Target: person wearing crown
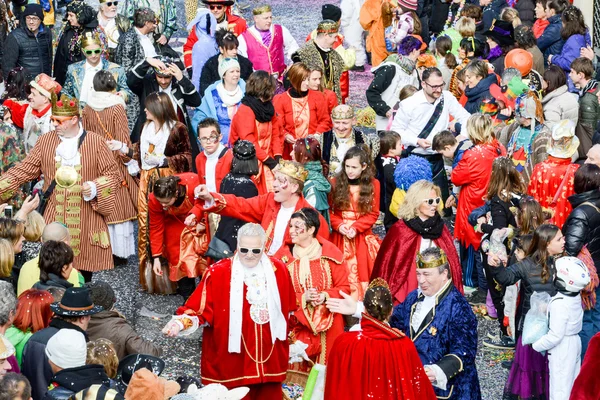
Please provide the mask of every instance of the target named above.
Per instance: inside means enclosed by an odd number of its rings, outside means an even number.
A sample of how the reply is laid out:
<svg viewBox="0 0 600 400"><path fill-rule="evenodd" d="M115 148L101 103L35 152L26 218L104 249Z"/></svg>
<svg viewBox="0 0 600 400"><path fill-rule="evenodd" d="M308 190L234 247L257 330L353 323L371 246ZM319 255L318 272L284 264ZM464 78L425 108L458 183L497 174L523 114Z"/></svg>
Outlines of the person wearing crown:
<svg viewBox="0 0 600 400"><path fill-rule="evenodd" d="M305 44L292 55L293 62L301 62L305 64L310 68L318 67L323 70L323 81L326 88L335 92L337 96L338 103L342 103L342 95L340 83L340 79L346 67L344 60L340 54L336 50L332 51L334 45L338 39L339 23L331 20L323 20L318 25L316 31L316 37Z"/></svg>
<svg viewBox="0 0 600 400"><path fill-rule="evenodd" d="M413 341L425 370L426 374L433 386L437 398L453 400L481 400L481 392L475 362L477 350L477 320L469 304L452 282L449 262L443 250L437 247L431 247L419 253L417 260L417 277L419 288L411 292L404 302L394 307L389 323L391 327L402 331ZM326 304L330 311L351 315L360 319L363 310L368 309L366 304L356 302L352 297L340 292L344 299L329 298Z"/></svg>
<svg viewBox="0 0 600 400"><path fill-rule="evenodd" d="M333 126L332 130L325 132L318 137L322 150L322 157L324 161L330 165L329 174L329 178L334 177L342 168L342 161L348 149L356 145L365 144L371 149L371 159L376 159L380 148L379 138L376 136L370 136L354 128L356 121L353 107L348 105L341 104L334 108L331 115Z"/></svg>
<svg viewBox="0 0 600 400"><path fill-rule="evenodd" d="M263 70L274 76L281 84L283 77L283 73L286 68L286 55L290 60L293 54L299 47L296 41L292 36L288 29L281 25L271 23L273 20L272 9L270 5L261 5L252 10L254 25L248 29L238 37L239 43L238 54L248 58L252 63L255 71ZM283 88L282 83L280 92Z"/></svg>
<svg viewBox="0 0 600 400"><path fill-rule="evenodd" d="M40 137L25 159L0 177L0 202L5 202L12 197L20 185L44 175L42 202L45 206L44 218L48 223L56 221L65 225L69 230L74 256L74 267L82 273L86 281L91 281L92 273L101 270L111 269L113 265L111 246L107 224L105 220L115 209L115 194L120 184L120 173L111 152L107 146L104 138L92 132L85 131L81 125L78 101L64 95L59 99L52 93L52 122L55 129Z"/></svg>
<svg viewBox="0 0 600 400"><path fill-rule="evenodd" d="M200 185L194 190L197 200L195 205L185 222L188 226L194 226L203 212L212 212L250 222L260 223L267 233L267 239L265 248L268 255L278 257L284 254L284 245L289 246L292 242L289 230L289 224L292 214L305 207L311 207L302 195L304 183L308 174L302 165L296 162L280 160L279 164L274 170L274 180L273 185L274 191L248 199L227 194L220 194L209 190L207 185ZM329 239L329 229L327 223L321 215L318 234L325 239Z"/></svg>
<svg viewBox="0 0 600 400"><path fill-rule="evenodd" d="M268 236L260 224L248 223L239 228L237 250L233 258L226 258L213 265L206 271L200 284L184 305L176 310L176 314L166 325L162 332L168 336L190 335L203 324L201 368L203 384L221 383L230 389L247 385L251 392L243 399L260 400L280 400L283 396L281 383L286 377L289 351L287 326L289 314L296 310L296 299L289 273L282 262L266 254Z"/></svg>

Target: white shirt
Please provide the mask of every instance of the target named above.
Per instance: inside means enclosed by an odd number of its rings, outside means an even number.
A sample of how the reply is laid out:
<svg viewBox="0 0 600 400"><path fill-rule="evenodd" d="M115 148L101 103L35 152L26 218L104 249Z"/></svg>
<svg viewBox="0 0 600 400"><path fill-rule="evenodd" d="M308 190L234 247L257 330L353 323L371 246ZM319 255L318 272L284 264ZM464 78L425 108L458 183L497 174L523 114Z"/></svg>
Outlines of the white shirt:
<svg viewBox="0 0 600 400"><path fill-rule="evenodd" d="M163 92L167 94L168 95L174 109L176 115L177 115L178 105L177 101L172 94L172 81L167 88L163 89L163 88L159 86L159 92Z"/></svg>
<svg viewBox="0 0 600 400"><path fill-rule="evenodd" d="M148 36L141 33L137 27L134 27L141 45L144 51L144 58L153 57L155 57L157 54L153 44L151 40Z"/></svg>
<svg viewBox="0 0 600 400"><path fill-rule="evenodd" d="M420 90L410 97L401 102L390 129L401 134L403 146L417 146L417 140L419 135L430 119L441 97L432 104L426 98L423 90ZM466 129L466 123L471 114L464 109L453 95L449 92L444 90L442 93L444 100L444 105L442 113L433 129L426 139L431 142L436 134L443 130L448 129L450 117L451 116ZM418 147L413 152L420 154L436 154L431 148L425 149Z"/></svg>
<svg viewBox="0 0 600 400"><path fill-rule="evenodd" d="M74 167L81 164L81 158L78 147L79 145L79 139L82 135L84 130L80 123L78 135L69 139L59 135L60 142L55 151L56 153L56 158L61 165L62 166L69 166ZM86 182L91 187L91 197L82 196L85 201L89 201L96 197L97 193L97 188L95 182L91 181Z"/></svg>
<svg viewBox="0 0 600 400"><path fill-rule="evenodd" d="M269 249L268 255L273 255L280 249L283 244L284 237L290 221L291 217L295 210L295 206L287 208L281 206L277 216L274 232L273 240Z"/></svg>
<svg viewBox="0 0 600 400"><path fill-rule="evenodd" d="M80 93L79 101L82 103L87 103L89 94L93 91L93 80L95 76L98 71L102 70L102 64L101 60L96 66L93 66L86 61L84 68L85 68L83 81L81 86Z"/></svg>
<svg viewBox="0 0 600 400"><path fill-rule="evenodd" d="M340 138L336 135L335 135L338 144L336 148L336 154L337 158L340 162L334 171L337 175L342 169L342 161L344 158L346 153L354 143L352 139L352 135L346 138Z"/></svg>
<svg viewBox="0 0 600 400"><path fill-rule="evenodd" d="M120 34L118 29L116 25L116 18L104 19L101 12L98 12L98 21L101 26L102 27L107 38L108 47L114 49L117 47Z"/></svg>
<svg viewBox="0 0 600 400"><path fill-rule="evenodd" d="M217 192L220 190L216 186L216 167L219 159L219 155L223 152L224 147L221 143L218 147L210 156L205 150L204 153L207 158L205 169L206 177L205 175L206 183L207 187L210 192Z"/></svg>
<svg viewBox="0 0 600 400"><path fill-rule="evenodd" d="M287 57L290 61L293 53L299 49L299 46L287 28L281 25L282 30L284 50ZM238 38L239 44L238 49L238 53L247 58L249 58L247 52L247 45L244 36L241 34ZM249 34L253 34L255 38L262 43L262 37L260 33L255 26L251 26L253 27L248 28ZM270 31L273 38L274 35L274 24L271 24Z"/></svg>

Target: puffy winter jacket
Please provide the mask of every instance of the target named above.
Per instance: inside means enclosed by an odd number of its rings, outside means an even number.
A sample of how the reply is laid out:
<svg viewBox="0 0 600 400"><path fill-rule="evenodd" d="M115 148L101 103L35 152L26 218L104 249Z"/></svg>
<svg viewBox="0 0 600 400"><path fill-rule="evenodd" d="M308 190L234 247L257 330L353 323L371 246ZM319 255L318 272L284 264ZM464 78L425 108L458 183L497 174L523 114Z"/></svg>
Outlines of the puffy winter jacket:
<svg viewBox="0 0 600 400"><path fill-rule="evenodd" d="M497 77L494 73L490 73L487 77L483 78L475 87L471 88L466 88L465 93L467 98L467 102L464 107L468 112L472 114L480 112L480 109L485 100L491 99L492 97L490 93L490 86L495 83L498 83Z"/></svg>
<svg viewBox="0 0 600 400"><path fill-rule="evenodd" d="M577 256L583 247L587 245L587 248L590 252L596 266L600 266L600 208L600 191L595 190L569 196L568 199L573 208L562 229L565 239L565 251L570 256Z"/></svg>
<svg viewBox="0 0 600 400"><path fill-rule="evenodd" d="M535 10L536 2L533 0L520 0L516 2L514 8L519 12L519 18L521 19L522 23L528 26L532 26L535 20Z"/></svg>
<svg viewBox="0 0 600 400"><path fill-rule="evenodd" d="M543 52L546 65L549 54L556 55L560 54L565 41L561 38L561 30L562 26L561 15L555 15L548 19L549 23L542 35L538 38L537 43L538 48Z"/></svg>
<svg viewBox="0 0 600 400"><path fill-rule="evenodd" d="M591 40L588 32L584 35L578 34L570 36L565 42L559 55L552 56L551 64L559 66L569 74L571 64L575 59L580 57L580 51L582 47L591 46Z"/></svg>
<svg viewBox="0 0 600 400"><path fill-rule="evenodd" d="M52 377L50 386L55 387L46 393L44 400L67 400L73 395L82 390L86 389L95 384L105 385L106 389L110 387L110 380L106 374L103 365L95 364L91 364L78 367L64 369L58 372Z"/></svg>
<svg viewBox="0 0 600 400"><path fill-rule="evenodd" d="M4 46L4 54L2 60L2 70L5 78L9 71L18 66L23 67L27 72L30 80L41 73L45 73L51 77L52 71L52 31L41 23L37 36L27 29L24 19L21 20L21 26L12 31L7 37Z"/></svg>
<svg viewBox="0 0 600 400"><path fill-rule="evenodd" d="M568 91L567 85L563 85L548 94L542 98L542 102L544 114L545 123L551 131L553 126L561 120L565 119L569 119L576 123L578 122L579 108L579 100L577 95Z"/></svg>
<svg viewBox="0 0 600 400"><path fill-rule="evenodd" d="M597 124L600 119L600 106L597 95L598 89L594 89L593 91L587 91L580 97L579 102L579 121L592 127L592 130L596 130Z"/></svg>

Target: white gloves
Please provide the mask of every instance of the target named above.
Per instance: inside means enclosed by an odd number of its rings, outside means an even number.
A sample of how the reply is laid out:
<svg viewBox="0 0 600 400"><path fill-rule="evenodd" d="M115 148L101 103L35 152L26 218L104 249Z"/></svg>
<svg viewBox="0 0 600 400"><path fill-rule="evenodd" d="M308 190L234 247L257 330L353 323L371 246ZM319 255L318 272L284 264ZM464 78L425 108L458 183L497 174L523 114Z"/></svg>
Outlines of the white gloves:
<svg viewBox="0 0 600 400"><path fill-rule="evenodd" d="M147 154L144 159L145 164L146 164L151 167L159 167L164 164L163 163L165 158L165 156L159 156L152 154Z"/></svg>
<svg viewBox="0 0 600 400"><path fill-rule="evenodd" d="M116 140L108 140L106 143L111 151L119 151L123 154L128 154L129 150L128 146L123 142Z"/></svg>

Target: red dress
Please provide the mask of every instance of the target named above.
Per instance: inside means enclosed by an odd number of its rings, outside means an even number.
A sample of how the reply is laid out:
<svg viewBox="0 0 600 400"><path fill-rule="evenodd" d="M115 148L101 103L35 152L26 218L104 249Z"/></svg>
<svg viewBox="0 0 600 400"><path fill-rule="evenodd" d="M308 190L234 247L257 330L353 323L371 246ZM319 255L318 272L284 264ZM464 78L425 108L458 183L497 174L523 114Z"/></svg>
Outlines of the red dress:
<svg viewBox="0 0 600 400"><path fill-rule="evenodd" d="M244 282L241 353L228 353L230 294L232 259L224 259L210 267L204 275L199 285L185 304L176 311L177 315L185 314L199 317L200 324L209 323L204 328L202 342L201 373L203 384L219 383L231 389L242 386L281 382L285 379L288 366L289 348L287 341L276 340L273 344L269 324L256 324L250 316L250 305L246 299L247 287ZM270 258L274 270L281 301L281 310L285 318L296 309L295 295L288 271L281 261ZM282 399L281 388L279 384L279 397L264 397L265 400L278 400Z"/></svg>
<svg viewBox="0 0 600 400"><path fill-rule="evenodd" d="M324 399L414 400L435 400L436 396L432 386L425 373L423 366L413 342L402 332L363 313L361 324L362 332L346 332L337 339L333 346L327 367Z"/></svg>
<svg viewBox="0 0 600 400"><path fill-rule="evenodd" d="M319 292L325 292L329 298L341 298L339 291L350 293L350 289L348 281L348 271L343 259L343 253L330 242L321 238L317 238L322 247L321 258L310 261L310 283L307 288L301 281L299 273L300 269L300 261L292 258L291 254L282 257L282 262L287 263L288 256L293 261L286 265L290 274L296 295L296 302L299 307L290 320L290 329L295 339L309 345L306 351L309 357L316 363L326 365L333 344L339 335L344 332L344 320L341 314L331 313L324 304L314 307L303 300L303 294L310 288L315 288ZM304 362L300 369L309 370L308 366Z"/></svg>
<svg viewBox="0 0 600 400"><path fill-rule="evenodd" d="M380 204L380 185L376 179L372 179L373 191L373 197L371 211L362 215L358 210L358 205L360 185L349 185L350 210L338 210L331 204L330 218L332 230L332 241L344 254L344 259L349 269L349 280L352 294L356 299L361 300L368 285L380 245L380 240L372 231L372 227L376 222L379 216ZM339 233L339 228L343 223L351 225L357 232L354 238L350 239ZM335 178L331 184L335 187Z"/></svg>
<svg viewBox="0 0 600 400"><path fill-rule="evenodd" d="M575 381L571 393L570 400L600 400L600 381L598 378L598 372L600 369L600 333L596 333L590 341L582 363L580 372Z"/></svg>
<svg viewBox="0 0 600 400"><path fill-rule="evenodd" d="M530 182L528 188L528 193L536 199L542 207L549 209L554 213L551 222L561 228L572 210L568 197L574 194L574 175L580 165L571 163L571 159L557 158L549 155L546 160L534 166Z"/></svg>
<svg viewBox="0 0 600 400"><path fill-rule="evenodd" d="M237 139L247 140L254 144L256 152L256 156L259 161L259 173L256 177L257 187L261 195L272 191L273 174L267 166L262 163L270 157L283 156L283 136L280 118L275 114L270 122L266 123L261 123L256 120L253 110L242 103L232 119L229 138L229 143L232 148Z"/></svg>
<svg viewBox="0 0 600 400"><path fill-rule="evenodd" d="M184 277L194 278L202 275L207 266L206 258L199 256L207 251L208 239L206 234L197 235L185 226L183 222L194 205L194 190L198 183L198 176L193 173L184 173L176 175L182 179L178 184L186 187L187 196L180 206L171 206L168 210L164 210L162 206L151 192L148 203L149 215L150 245L153 258L161 256L167 259L170 269L169 280L176 281Z"/></svg>

